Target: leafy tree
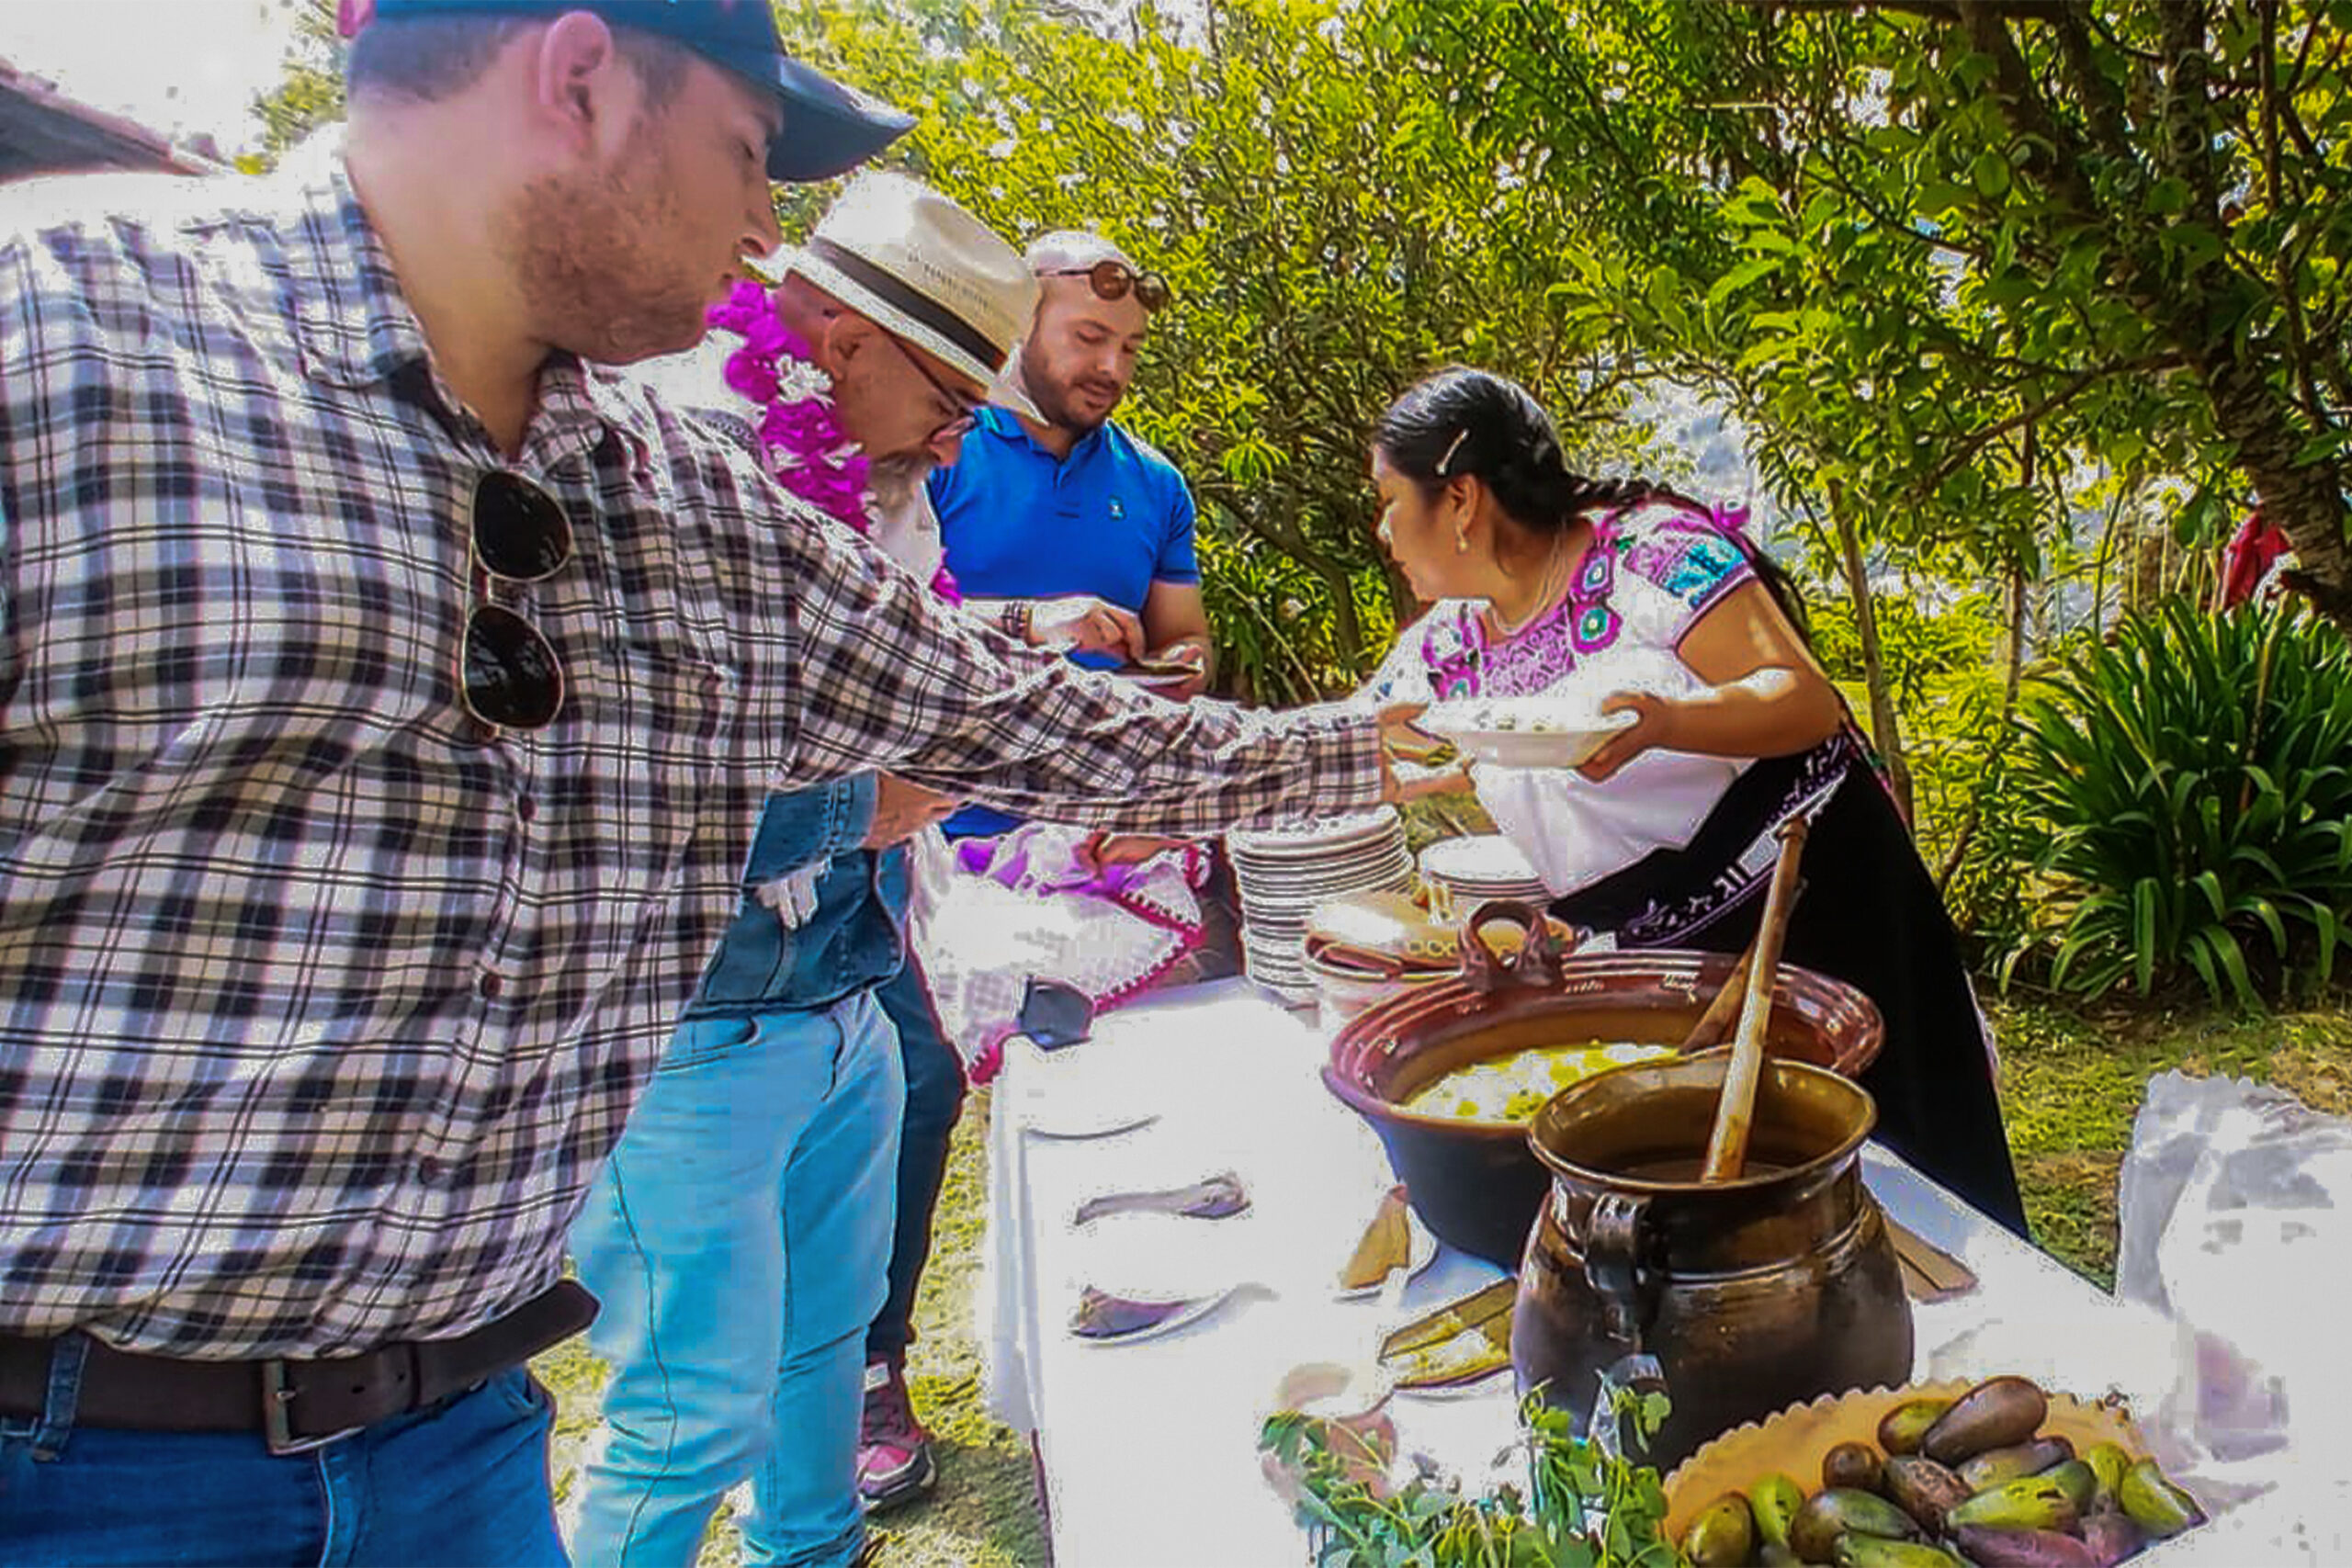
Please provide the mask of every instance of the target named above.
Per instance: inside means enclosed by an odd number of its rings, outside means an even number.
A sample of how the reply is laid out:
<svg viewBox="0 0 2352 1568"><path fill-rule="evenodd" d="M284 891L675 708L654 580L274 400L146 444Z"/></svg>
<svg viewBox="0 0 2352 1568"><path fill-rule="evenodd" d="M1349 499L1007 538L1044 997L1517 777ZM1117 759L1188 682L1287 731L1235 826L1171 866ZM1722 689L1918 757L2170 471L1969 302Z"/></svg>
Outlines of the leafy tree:
<svg viewBox="0 0 2352 1568"><path fill-rule="evenodd" d="M1214 0L1189 40L1146 6L1126 28L1097 31L1007 0L870 0L823 6L798 1L780 9L788 39L833 70L921 115L899 157L1011 236L1070 225L1100 228L1171 281L1179 303L1154 324L1151 355L1125 419L1185 470L1204 508L1208 595L1223 638L1255 695L1289 698L1344 682L1384 646L1406 592L1382 570L1364 468L1371 419L1408 384L1439 363L1467 360L1519 376L1553 407L1586 461L1623 461L1636 446L1617 378L1587 351L1599 333L1569 326L1554 302L1568 265L1561 243L1573 229L1557 190L1526 177L1518 150L1461 130L1390 42L1340 0Z"/></svg>
<svg viewBox="0 0 2352 1568"><path fill-rule="evenodd" d="M262 145L266 161L273 162L322 124L341 118L345 101L335 0L303 0L295 18L284 71L277 88L254 100L252 112L262 127Z"/></svg>
<svg viewBox="0 0 2352 1568"><path fill-rule="evenodd" d="M2134 474L2184 472L2197 483L2182 532L2203 533L2248 498L2292 538L2303 568L2297 583L2337 624L2352 627L2345 456L2352 380L2345 349L2352 219L2345 0L1395 0L1395 22L1472 130L1548 148L1544 175L1604 236L1576 309L1616 315L1628 349L1728 394L1786 464L1789 487L1826 497L1847 557L1872 539L1998 570L2037 568L2064 477L2086 463Z"/></svg>

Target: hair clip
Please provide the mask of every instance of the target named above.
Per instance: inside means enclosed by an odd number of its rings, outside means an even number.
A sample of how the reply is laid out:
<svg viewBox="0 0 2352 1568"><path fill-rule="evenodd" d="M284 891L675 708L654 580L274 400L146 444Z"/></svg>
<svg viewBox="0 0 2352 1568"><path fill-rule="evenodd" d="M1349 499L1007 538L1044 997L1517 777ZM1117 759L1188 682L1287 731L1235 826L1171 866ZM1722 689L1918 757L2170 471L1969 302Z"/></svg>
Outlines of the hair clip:
<svg viewBox="0 0 2352 1568"><path fill-rule="evenodd" d="M1467 434L1466 425L1456 434L1437 464L1435 472L1438 478L1450 477L1451 463Z"/></svg>

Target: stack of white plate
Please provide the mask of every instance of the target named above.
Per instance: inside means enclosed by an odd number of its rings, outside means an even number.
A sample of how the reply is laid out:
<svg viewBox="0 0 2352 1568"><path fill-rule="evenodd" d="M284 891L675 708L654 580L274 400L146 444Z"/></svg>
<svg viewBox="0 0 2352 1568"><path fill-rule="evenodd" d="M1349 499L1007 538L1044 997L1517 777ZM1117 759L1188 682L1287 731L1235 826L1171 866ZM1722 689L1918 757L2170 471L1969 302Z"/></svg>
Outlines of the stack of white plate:
<svg viewBox="0 0 2352 1568"><path fill-rule="evenodd" d="M1541 908L1551 898L1529 861L1504 836L1490 834L1459 837L1430 844L1419 856L1421 877L1450 898L1454 918L1464 918L1484 902L1498 899L1530 901Z"/></svg>
<svg viewBox="0 0 2352 1568"><path fill-rule="evenodd" d="M1235 829L1225 839L1242 905L1244 968L1251 978L1295 1001L1312 1000L1316 988L1304 962L1304 941L1310 913L1322 901L1342 894L1372 890L1410 891L1415 874L1398 817L1386 806L1373 812L1267 829Z"/></svg>

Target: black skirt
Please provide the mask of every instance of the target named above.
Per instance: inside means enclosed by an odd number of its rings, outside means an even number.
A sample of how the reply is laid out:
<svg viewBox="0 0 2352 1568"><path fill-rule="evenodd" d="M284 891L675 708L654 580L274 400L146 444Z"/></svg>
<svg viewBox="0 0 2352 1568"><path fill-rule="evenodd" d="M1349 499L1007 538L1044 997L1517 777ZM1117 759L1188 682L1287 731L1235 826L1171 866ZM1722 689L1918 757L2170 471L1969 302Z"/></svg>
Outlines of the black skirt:
<svg viewBox="0 0 2352 1568"><path fill-rule="evenodd" d="M1692 948L1736 955L1758 929L1779 824L1800 812L1812 819L1800 867L1804 890L1792 911L1782 951L1785 961L1854 985L1878 1005L1886 1025L1885 1046L1860 1080L1878 1102L1877 1136L1907 1161L2021 1237L2028 1233L1992 1072L1956 932L1909 834L1856 742L1844 734L1798 757L1758 761L1734 783L1685 849L1664 849L1552 905L1552 912L1573 924L1616 932L1621 946Z"/></svg>

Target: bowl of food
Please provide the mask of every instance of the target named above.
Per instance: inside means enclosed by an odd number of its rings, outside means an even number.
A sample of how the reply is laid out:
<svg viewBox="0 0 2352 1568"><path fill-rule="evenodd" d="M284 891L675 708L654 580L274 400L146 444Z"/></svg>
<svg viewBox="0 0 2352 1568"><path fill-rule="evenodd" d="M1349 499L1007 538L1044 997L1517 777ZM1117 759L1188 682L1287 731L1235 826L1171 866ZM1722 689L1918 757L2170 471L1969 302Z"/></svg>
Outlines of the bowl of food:
<svg viewBox="0 0 2352 1568"><path fill-rule="evenodd" d="M1448 1245L1515 1269L1550 1178L1528 1144L1527 1123L1551 1094L1603 1072L1679 1050L1736 964L1731 956L1667 950L1574 955L1550 929L1504 957L1487 938L1490 925L1540 929L1541 914L1528 906L1495 902L1482 907L1464 925L1461 975L1379 1002L1339 1030L1322 1076L1331 1092L1373 1125L1424 1223ZM1851 986L1784 964L1776 978L1765 1046L1770 1054L1855 1077L1877 1055L1884 1032L1877 1007Z"/></svg>

